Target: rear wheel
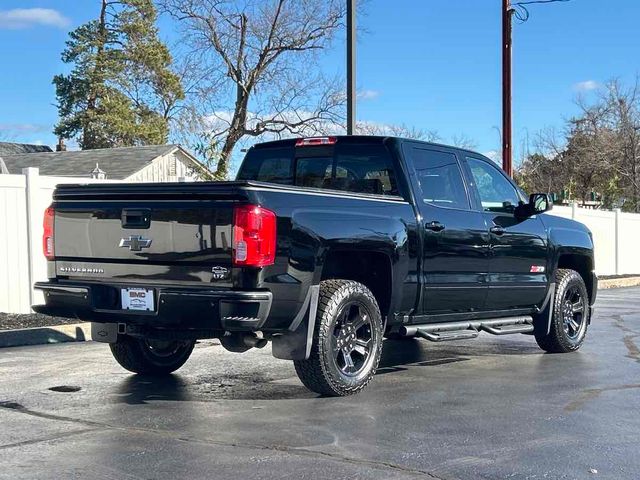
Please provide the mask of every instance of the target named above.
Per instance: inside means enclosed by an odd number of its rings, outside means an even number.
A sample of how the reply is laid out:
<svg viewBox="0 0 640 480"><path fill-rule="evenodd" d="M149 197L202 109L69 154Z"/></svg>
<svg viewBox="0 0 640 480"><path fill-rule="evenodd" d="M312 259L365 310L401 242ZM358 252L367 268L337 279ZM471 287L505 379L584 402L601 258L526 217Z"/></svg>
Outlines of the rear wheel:
<svg viewBox="0 0 640 480"><path fill-rule="evenodd" d="M116 343L110 344L111 352L118 363L124 368L134 373L156 375L169 374L180 368L188 359L195 345L195 341L168 341L144 339L127 336L119 336Z"/></svg>
<svg viewBox="0 0 640 480"><path fill-rule="evenodd" d="M566 269L559 269L556 273L556 289L552 307L553 308L549 333L539 331L535 332L535 337L540 348L551 353L565 353L574 351L579 349L585 339L589 321L589 301L586 287L584 281L578 272Z"/></svg>
<svg viewBox="0 0 640 480"><path fill-rule="evenodd" d="M307 388L322 395L343 396L357 393L366 387L375 373L380 359L383 335L383 323L378 305L373 295L368 288L358 282L347 280L326 280L320 284L320 297L311 352L309 359L294 362L296 371L300 379Z"/></svg>

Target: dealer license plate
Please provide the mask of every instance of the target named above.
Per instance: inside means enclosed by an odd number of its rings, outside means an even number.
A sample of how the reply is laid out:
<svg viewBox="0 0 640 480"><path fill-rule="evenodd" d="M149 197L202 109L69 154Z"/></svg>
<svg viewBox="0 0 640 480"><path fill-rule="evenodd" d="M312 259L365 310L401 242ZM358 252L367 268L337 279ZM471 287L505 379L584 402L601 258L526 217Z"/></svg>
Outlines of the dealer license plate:
<svg viewBox="0 0 640 480"><path fill-rule="evenodd" d="M147 311L154 311L154 292L152 289L138 288L121 288L122 309L126 310Z"/></svg>

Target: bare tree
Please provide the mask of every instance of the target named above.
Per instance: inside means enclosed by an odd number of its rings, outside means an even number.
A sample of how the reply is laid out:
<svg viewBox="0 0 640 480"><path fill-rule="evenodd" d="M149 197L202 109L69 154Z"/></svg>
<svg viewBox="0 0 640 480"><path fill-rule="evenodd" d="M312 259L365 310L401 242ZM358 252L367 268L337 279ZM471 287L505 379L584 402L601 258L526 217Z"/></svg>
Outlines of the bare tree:
<svg viewBox="0 0 640 480"><path fill-rule="evenodd" d="M604 153L608 156L616 174L620 180L621 188L628 192L634 212L640 212L640 89L639 78L630 88L623 87L620 82L616 80L609 82L601 93L600 106L603 111L603 129L607 135L600 143L605 145Z"/></svg>
<svg viewBox="0 0 640 480"><path fill-rule="evenodd" d="M566 122L565 131L560 135L556 131L547 129L539 134L536 153L528 157L519 168L517 178L522 184L540 191L567 191L571 197L579 199L584 203L594 192L604 207L624 205L626 210L640 212L640 85L638 80L629 87L625 87L616 79L600 88L595 98L580 96L575 101L581 113Z"/></svg>
<svg viewBox="0 0 640 480"><path fill-rule="evenodd" d="M618 80L612 80L599 90L596 100L590 102L579 96L576 102L581 111L579 116L570 120L565 154L573 167L573 178L577 185L577 192L582 200L593 191L599 191L606 206L623 201L627 196L632 210L640 211L640 93L637 80L631 88L624 88Z"/></svg>
<svg viewBox="0 0 640 480"><path fill-rule="evenodd" d="M193 93L200 122L210 133L205 136L202 147L217 160L215 178L227 178L231 153L240 140L247 136L256 137L266 134L281 135L321 133L329 126L340 123L344 102L342 83L326 77L318 71L318 53L328 46L341 25L344 16L345 2L340 0L159 0L160 5L182 26L184 54L197 69L198 82L194 86Z"/></svg>
<svg viewBox="0 0 640 480"><path fill-rule="evenodd" d="M469 150L473 150L477 148L477 143L471 138L466 135L467 134L461 133L463 134L457 134L452 137L452 144L457 147Z"/></svg>
<svg viewBox="0 0 640 480"><path fill-rule="evenodd" d="M439 141L442 139L437 132L432 130L425 130L403 124L388 124L362 121L356 123L356 133L360 135L367 135L390 136L400 137L426 141L435 142Z"/></svg>
<svg viewBox="0 0 640 480"><path fill-rule="evenodd" d="M564 155L567 145L567 141L563 132L553 128L545 128L536 134L533 140L534 153L528 152L514 171L514 179L526 192L538 192L555 193L564 190L572 185L571 174L573 168Z"/></svg>

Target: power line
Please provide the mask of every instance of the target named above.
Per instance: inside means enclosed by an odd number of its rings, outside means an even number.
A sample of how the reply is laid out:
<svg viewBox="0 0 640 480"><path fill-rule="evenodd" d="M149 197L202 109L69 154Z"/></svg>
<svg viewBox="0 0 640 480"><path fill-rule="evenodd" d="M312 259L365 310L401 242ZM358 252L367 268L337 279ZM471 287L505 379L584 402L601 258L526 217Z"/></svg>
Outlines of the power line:
<svg viewBox="0 0 640 480"><path fill-rule="evenodd" d="M514 3L521 5L534 4L550 3L563 2L568 2L572 0L531 0L529 1L519 1Z"/></svg>
<svg viewBox="0 0 640 480"><path fill-rule="evenodd" d="M514 17L522 23L526 22L529 17L528 5L539 4L544 4L571 1L569 0L502 0L502 119L502 154L503 169L508 175L512 175L512 17Z"/></svg>
<svg viewBox="0 0 640 480"><path fill-rule="evenodd" d="M572 0L528 0L526 1L518 1L511 4L513 13L515 17L520 23L524 23L529 19L530 15L529 11L526 5L540 4L559 3L559 2L566 3Z"/></svg>

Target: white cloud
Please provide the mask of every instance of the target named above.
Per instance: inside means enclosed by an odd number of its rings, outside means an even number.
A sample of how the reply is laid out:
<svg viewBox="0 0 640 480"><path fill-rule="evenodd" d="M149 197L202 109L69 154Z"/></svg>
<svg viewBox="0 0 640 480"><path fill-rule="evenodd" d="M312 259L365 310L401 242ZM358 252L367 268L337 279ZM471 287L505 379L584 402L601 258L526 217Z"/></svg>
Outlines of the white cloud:
<svg viewBox="0 0 640 480"><path fill-rule="evenodd" d="M58 28L65 28L69 26L71 21L56 10L43 8L29 8L24 9L0 10L0 29L24 29L39 25L42 26L50 26Z"/></svg>
<svg viewBox="0 0 640 480"><path fill-rule="evenodd" d="M579 92L586 92L594 90L600 87L600 85L597 81L593 80L587 80L585 81L579 82L573 85L573 89Z"/></svg>
<svg viewBox="0 0 640 480"><path fill-rule="evenodd" d="M0 132L8 132L24 134L25 133L38 133L47 132L52 129L51 125L38 124L20 123L0 123Z"/></svg>
<svg viewBox="0 0 640 480"><path fill-rule="evenodd" d="M357 98L363 100L371 100L376 98L380 96L380 92L376 90L375 90L368 89L357 92Z"/></svg>

